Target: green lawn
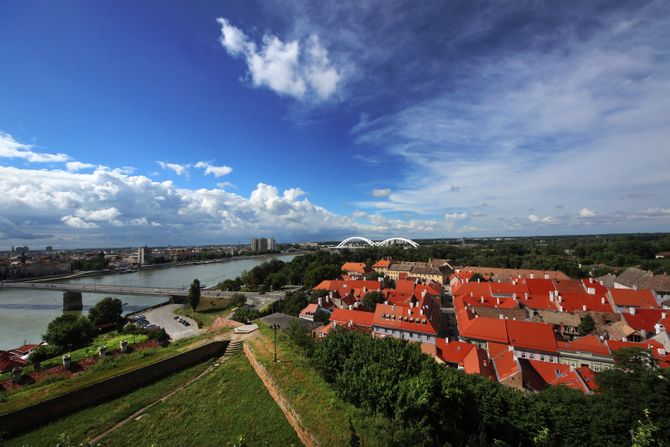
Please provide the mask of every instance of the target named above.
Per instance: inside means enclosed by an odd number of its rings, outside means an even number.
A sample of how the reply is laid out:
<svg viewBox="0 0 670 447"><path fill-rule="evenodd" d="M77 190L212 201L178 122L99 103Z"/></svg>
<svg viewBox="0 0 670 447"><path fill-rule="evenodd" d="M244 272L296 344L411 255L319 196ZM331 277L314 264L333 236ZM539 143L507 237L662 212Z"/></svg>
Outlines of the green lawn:
<svg viewBox="0 0 670 447"><path fill-rule="evenodd" d="M364 446L382 446L389 445L387 429L390 423L387 419L366 413L339 398L332 386L326 383L305 357L290 346L283 332L279 331L278 342L278 357L281 363L275 364L273 360L273 333L266 325L261 325L260 336L244 341L251 346L258 361L264 365L267 371L293 408L299 415L305 428L315 437L321 446L339 446L355 444L355 438Z"/></svg>
<svg viewBox="0 0 670 447"><path fill-rule="evenodd" d="M10 446L51 447L55 446L60 435L64 433L68 435L73 445L77 445L81 442L94 437L130 415L196 376L215 360L211 360L171 375L161 380L119 398L78 412L47 424L35 430L5 441L5 445Z"/></svg>
<svg viewBox="0 0 670 447"><path fill-rule="evenodd" d="M102 441L101 446L132 446L136 445L179 446L227 446L239 441L241 435L249 446L267 445L272 446L302 445L297 436L269 394L244 355L240 353L231 357L214 372L188 387L187 392L177 394L167 401L152 408L146 416L121 428Z"/></svg>
<svg viewBox="0 0 670 447"><path fill-rule="evenodd" d="M199 328L206 328L210 326L218 316L227 314L232 307L232 300L225 298L216 298L212 299L206 298L200 302L195 312L189 307L178 309L174 312L177 314L193 318L198 324Z"/></svg>
<svg viewBox="0 0 670 447"><path fill-rule="evenodd" d="M206 342L204 336L199 336L180 340L163 348L147 349L113 357L108 357L86 370L67 379L57 378L51 378L4 393L0 402L0 414L18 409L51 397L59 395L115 375L138 368L168 357Z"/></svg>

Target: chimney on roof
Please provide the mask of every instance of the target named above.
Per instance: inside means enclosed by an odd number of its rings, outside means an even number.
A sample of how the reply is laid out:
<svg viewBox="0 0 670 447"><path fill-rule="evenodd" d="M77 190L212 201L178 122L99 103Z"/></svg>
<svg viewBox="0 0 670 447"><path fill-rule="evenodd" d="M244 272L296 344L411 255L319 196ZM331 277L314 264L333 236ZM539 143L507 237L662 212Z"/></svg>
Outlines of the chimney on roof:
<svg viewBox="0 0 670 447"><path fill-rule="evenodd" d="M392 311L395 311L395 304L396 303L392 304Z"/></svg>
<svg viewBox="0 0 670 447"><path fill-rule="evenodd" d="M517 297L517 295L515 291L512 295L512 298L516 299Z"/></svg>
<svg viewBox="0 0 670 447"><path fill-rule="evenodd" d="M601 304L605 305L604 304L606 303L606 299L605 297L601 297Z"/></svg>
<svg viewBox="0 0 670 447"><path fill-rule="evenodd" d="M587 305L583 304L585 305L582 305L582 309L583 311L587 311Z"/></svg>
<svg viewBox="0 0 670 447"><path fill-rule="evenodd" d="M661 315L661 319L665 319L667 317L667 313L666 312L662 312Z"/></svg>
<svg viewBox="0 0 670 447"><path fill-rule="evenodd" d="M483 304L485 301L484 297L482 295L480 298L480 302Z"/></svg>
<svg viewBox="0 0 670 447"><path fill-rule="evenodd" d="M420 309L420 315L424 315L424 310L422 309Z"/></svg>
<svg viewBox="0 0 670 447"><path fill-rule="evenodd" d="M329 296L332 300L333 296L333 291L330 291L329 294Z"/></svg>
<svg viewBox="0 0 670 447"><path fill-rule="evenodd" d="M351 305L349 305L348 308L349 310L353 310L353 306Z"/></svg>
<svg viewBox="0 0 670 447"><path fill-rule="evenodd" d="M630 307L629 309L629 313L632 315L635 315L636 314L636 310L635 307Z"/></svg>
<svg viewBox="0 0 670 447"><path fill-rule="evenodd" d="M554 293L555 292L551 291L549 293L549 298L552 303L554 300Z"/></svg>
<svg viewBox="0 0 670 447"><path fill-rule="evenodd" d="M449 337L445 337L445 343L448 344L450 343Z"/></svg>
<svg viewBox="0 0 670 447"><path fill-rule="evenodd" d="M503 314L499 314L499 319L504 319L504 315Z"/></svg>
<svg viewBox="0 0 670 447"><path fill-rule="evenodd" d="M363 289L362 288L364 295L367 291L367 287L364 286Z"/></svg>
<svg viewBox="0 0 670 447"><path fill-rule="evenodd" d="M388 305L388 300L385 300L384 303L386 305Z"/></svg>
<svg viewBox="0 0 670 447"><path fill-rule="evenodd" d="M322 307L323 303L323 301L321 297L319 297L318 300L318 307Z"/></svg>
<svg viewBox="0 0 670 447"><path fill-rule="evenodd" d="M560 306L558 306L559 312L563 312L564 311L563 306L558 305Z"/></svg>
<svg viewBox="0 0 670 447"><path fill-rule="evenodd" d="M408 309L408 315L411 315L412 314L411 309Z"/></svg>
<svg viewBox="0 0 670 447"><path fill-rule="evenodd" d="M474 297L474 295L472 291L470 293L470 297Z"/></svg>
<svg viewBox="0 0 670 447"><path fill-rule="evenodd" d="M527 300L529 296L529 295L526 291L524 294L524 299L525 299Z"/></svg>
<svg viewBox="0 0 670 447"><path fill-rule="evenodd" d="M425 297L427 293L427 291L425 288L423 291L422 289L421 296L422 298L426 298Z"/></svg>
<svg viewBox="0 0 670 447"><path fill-rule="evenodd" d="M497 305L500 305L501 303L501 302L500 298L497 298L496 301Z"/></svg>
<svg viewBox="0 0 670 447"><path fill-rule="evenodd" d="M480 283L481 282L479 277L478 279L477 277L477 282Z"/></svg>
<svg viewBox="0 0 670 447"><path fill-rule="evenodd" d="M535 276L534 273L531 273L530 275L530 279L534 279Z"/></svg>
<svg viewBox="0 0 670 447"><path fill-rule="evenodd" d="M550 279L550 275L549 274L545 274L544 277L546 279Z"/></svg>

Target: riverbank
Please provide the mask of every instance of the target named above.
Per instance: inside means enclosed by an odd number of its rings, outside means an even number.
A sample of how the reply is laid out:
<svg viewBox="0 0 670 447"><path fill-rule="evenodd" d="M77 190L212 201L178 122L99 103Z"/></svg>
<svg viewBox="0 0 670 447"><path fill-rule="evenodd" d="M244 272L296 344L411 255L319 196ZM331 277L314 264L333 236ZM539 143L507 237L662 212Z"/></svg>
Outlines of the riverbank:
<svg viewBox="0 0 670 447"><path fill-rule="evenodd" d="M61 275L54 275L31 278L26 278L7 280L2 282L48 282L73 279L77 279L85 277L111 275L121 275L138 272L165 268L176 267L213 264L231 261L260 258L264 257L283 256L291 255L298 256L305 254L304 250L299 252L273 253L227 257L208 260L200 260L177 262L158 264L147 264L134 268L132 272L128 272L127 269L117 269L111 270L107 269L90 271L82 271Z"/></svg>

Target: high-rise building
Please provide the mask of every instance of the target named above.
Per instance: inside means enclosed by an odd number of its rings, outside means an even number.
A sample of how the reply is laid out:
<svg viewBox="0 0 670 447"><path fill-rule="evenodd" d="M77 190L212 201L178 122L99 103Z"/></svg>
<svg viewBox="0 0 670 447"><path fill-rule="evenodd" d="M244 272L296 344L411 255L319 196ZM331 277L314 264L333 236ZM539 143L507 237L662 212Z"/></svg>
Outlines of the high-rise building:
<svg viewBox="0 0 670 447"><path fill-rule="evenodd" d="M276 243L274 238L253 238L250 242L251 251L258 252L274 251L276 248Z"/></svg>

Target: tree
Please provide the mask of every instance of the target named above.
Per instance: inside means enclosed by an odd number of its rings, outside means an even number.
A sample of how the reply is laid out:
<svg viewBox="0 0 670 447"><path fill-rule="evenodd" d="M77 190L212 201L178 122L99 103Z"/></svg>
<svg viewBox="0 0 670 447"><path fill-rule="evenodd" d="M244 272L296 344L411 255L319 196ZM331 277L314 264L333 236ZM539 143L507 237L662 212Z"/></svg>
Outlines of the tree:
<svg viewBox="0 0 670 447"><path fill-rule="evenodd" d="M89 311L88 319L96 326L107 323L114 323L118 327L123 323L123 319L122 315L123 311L123 302L117 298L107 297L100 301L93 307Z"/></svg>
<svg viewBox="0 0 670 447"><path fill-rule="evenodd" d="M189 289L187 300L188 303L191 307L194 312L196 310L200 301L201 290L200 287L200 283L198 279L194 279Z"/></svg>
<svg viewBox="0 0 670 447"><path fill-rule="evenodd" d="M595 323L593 319L590 314L586 314L581 320L579 327L579 328L581 335L585 335L589 334L593 332L595 328Z"/></svg>
<svg viewBox="0 0 670 447"><path fill-rule="evenodd" d="M71 346L76 347L88 344L94 336L95 329L90 320L80 315L66 314L58 317L49 323L47 331L42 337L47 343L63 347Z"/></svg>
<svg viewBox="0 0 670 447"><path fill-rule="evenodd" d="M371 292L367 292L364 296L362 302L362 309L367 311L374 312L376 305L385 302L385 297L382 292L374 291Z"/></svg>

